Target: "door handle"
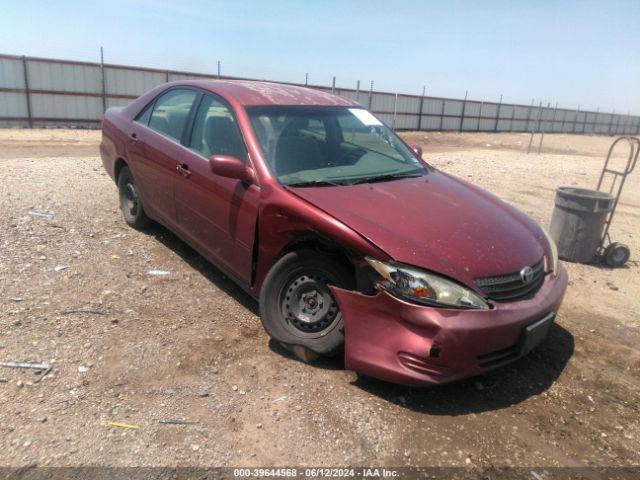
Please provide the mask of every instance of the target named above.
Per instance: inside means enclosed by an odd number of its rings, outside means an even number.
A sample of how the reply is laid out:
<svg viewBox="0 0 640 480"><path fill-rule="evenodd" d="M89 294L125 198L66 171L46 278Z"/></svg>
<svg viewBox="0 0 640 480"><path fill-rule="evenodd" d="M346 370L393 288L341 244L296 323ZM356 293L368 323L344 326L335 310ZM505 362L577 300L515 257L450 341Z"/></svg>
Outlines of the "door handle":
<svg viewBox="0 0 640 480"><path fill-rule="evenodd" d="M138 141L138 138L136 133L134 132L132 132L129 136L130 141L134 143Z"/></svg>
<svg viewBox="0 0 640 480"><path fill-rule="evenodd" d="M181 163L183 164L178 164L176 167L176 171L182 176L186 178L188 178L191 174L192 173L189 167L186 163Z"/></svg>

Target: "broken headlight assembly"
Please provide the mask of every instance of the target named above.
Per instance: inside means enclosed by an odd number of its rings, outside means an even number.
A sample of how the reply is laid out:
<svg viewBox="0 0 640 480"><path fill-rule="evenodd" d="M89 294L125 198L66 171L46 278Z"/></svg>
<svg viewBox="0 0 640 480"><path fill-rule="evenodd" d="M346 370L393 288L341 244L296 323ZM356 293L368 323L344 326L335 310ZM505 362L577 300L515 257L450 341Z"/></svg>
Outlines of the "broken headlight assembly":
<svg viewBox="0 0 640 480"><path fill-rule="evenodd" d="M426 305L450 308L479 309L490 309L489 304L481 297L471 290L441 276L413 267L384 262L370 257L365 257L366 262L383 278L382 286L388 291L398 297Z"/></svg>

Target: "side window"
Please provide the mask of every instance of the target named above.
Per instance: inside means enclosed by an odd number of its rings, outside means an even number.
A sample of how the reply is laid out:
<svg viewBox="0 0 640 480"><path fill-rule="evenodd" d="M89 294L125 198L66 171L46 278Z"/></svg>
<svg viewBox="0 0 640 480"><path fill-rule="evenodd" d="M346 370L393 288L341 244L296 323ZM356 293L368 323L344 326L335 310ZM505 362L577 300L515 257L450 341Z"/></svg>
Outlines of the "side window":
<svg viewBox="0 0 640 480"><path fill-rule="evenodd" d="M154 102L152 102L140 113L139 113L135 119L135 121L144 125L148 125L149 123L149 119L150 119L154 104Z"/></svg>
<svg viewBox="0 0 640 480"><path fill-rule="evenodd" d="M195 118L190 144L190 148L199 152L207 158L213 155L227 155L236 157L242 160L247 160L247 152L234 117L228 107L211 96L206 95L201 103Z"/></svg>
<svg viewBox="0 0 640 480"><path fill-rule="evenodd" d="M149 127L156 131L174 139L180 141L192 105L198 94L195 91L175 89L168 92L159 97L156 101L149 122Z"/></svg>

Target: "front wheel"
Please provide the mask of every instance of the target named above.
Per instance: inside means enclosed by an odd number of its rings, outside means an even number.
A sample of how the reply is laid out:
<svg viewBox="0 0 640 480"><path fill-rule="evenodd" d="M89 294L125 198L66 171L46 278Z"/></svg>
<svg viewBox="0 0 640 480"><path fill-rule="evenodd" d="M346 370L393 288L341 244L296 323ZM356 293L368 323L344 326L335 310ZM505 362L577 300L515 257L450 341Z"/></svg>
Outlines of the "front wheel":
<svg viewBox="0 0 640 480"><path fill-rule="evenodd" d="M302 346L320 355L331 355L341 351L344 341L344 331L341 313L328 285L333 285L340 288L352 288L353 279L347 267L330 257L309 250L290 252L280 259L272 268L266 278L260 293L260 307L261 319L264 327L271 337L287 346Z"/></svg>

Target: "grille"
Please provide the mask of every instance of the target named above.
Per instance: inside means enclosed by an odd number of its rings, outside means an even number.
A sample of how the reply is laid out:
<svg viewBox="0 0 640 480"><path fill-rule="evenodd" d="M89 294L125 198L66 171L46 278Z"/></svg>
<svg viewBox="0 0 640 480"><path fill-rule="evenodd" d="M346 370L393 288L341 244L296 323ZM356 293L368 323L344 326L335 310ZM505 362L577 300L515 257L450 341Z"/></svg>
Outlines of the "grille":
<svg viewBox="0 0 640 480"><path fill-rule="evenodd" d="M536 293L541 286L544 280L544 259L542 259L531 267L533 270L533 276L530 282L524 283L521 278L519 272L506 275L491 277L484 277L476 279L477 286L491 299L498 301L514 301L523 299L531 296Z"/></svg>

